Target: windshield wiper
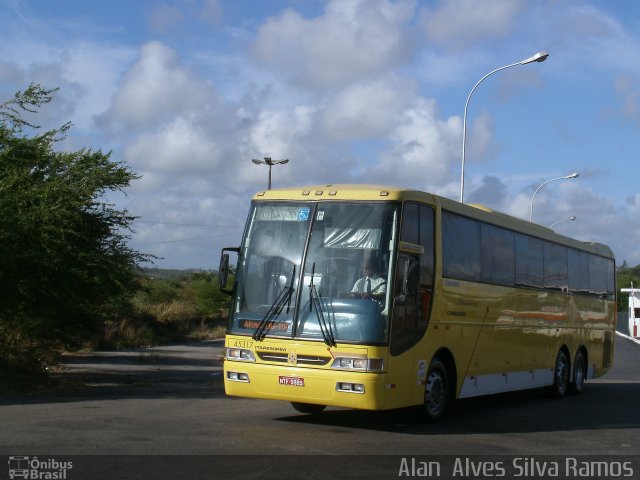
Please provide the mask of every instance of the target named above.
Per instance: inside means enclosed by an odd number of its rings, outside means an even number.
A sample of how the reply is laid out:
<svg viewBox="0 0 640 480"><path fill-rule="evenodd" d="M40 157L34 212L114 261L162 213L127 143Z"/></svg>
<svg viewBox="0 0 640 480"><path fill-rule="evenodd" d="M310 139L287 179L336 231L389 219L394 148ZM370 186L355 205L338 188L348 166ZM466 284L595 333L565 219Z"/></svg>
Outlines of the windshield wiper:
<svg viewBox="0 0 640 480"><path fill-rule="evenodd" d="M273 324L273 320L279 316L286 305L286 313L289 313L292 295L294 291L293 285L295 277L296 265L294 265L291 278L291 282L289 286L285 286L276 298L273 304L272 304L262 320L261 320L252 337L255 341L262 341L265 337L268 330L270 330Z"/></svg>
<svg viewBox="0 0 640 480"><path fill-rule="evenodd" d="M337 346L334 335L332 330L330 321L327 323L324 316L324 311L320 297L314 284L315 268L315 261L312 267L311 279L309 285L310 303L310 311L315 306L316 315L322 336L325 343L330 347L335 347Z"/></svg>

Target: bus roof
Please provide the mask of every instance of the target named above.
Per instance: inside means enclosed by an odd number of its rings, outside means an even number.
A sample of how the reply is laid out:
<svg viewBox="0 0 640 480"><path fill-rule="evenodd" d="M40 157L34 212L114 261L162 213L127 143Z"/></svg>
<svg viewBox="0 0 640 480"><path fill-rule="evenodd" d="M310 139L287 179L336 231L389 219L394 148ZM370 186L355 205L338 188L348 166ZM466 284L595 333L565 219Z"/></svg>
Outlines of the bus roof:
<svg viewBox="0 0 640 480"><path fill-rule="evenodd" d="M253 201L267 201L271 200L280 201L343 201L347 200L366 201L416 201L434 205L440 205L443 209L501 227L582 250L588 251L609 258L613 258L613 253L609 247L601 243L579 241L556 233L549 228L476 204L465 204L433 194L404 188L380 185L352 184L323 184L294 187L290 187L260 191L253 197Z"/></svg>
<svg viewBox="0 0 640 480"><path fill-rule="evenodd" d="M254 200L301 200L305 201L326 200L404 200L412 193L422 197L422 201L428 201L433 202L435 196L427 193L395 187L379 185L349 184L324 184L322 185L311 185L307 186L283 188L261 191L254 196Z"/></svg>

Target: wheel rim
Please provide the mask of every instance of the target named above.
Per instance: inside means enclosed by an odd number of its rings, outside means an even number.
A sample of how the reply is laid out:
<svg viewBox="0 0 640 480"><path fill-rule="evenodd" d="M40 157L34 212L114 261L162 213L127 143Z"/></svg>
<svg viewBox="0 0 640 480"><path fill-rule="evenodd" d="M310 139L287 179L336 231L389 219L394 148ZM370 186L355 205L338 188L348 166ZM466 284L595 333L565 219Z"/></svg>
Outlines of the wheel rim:
<svg viewBox="0 0 640 480"><path fill-rule="evenodd" d="M436 370L429 373L427 380L427 387L425 391L425 407L429 414L435 417L441 414L446 402L446 390L444 377L440 371Z"/></svg>
<svg viewBox="0 0 640 480"><path fill-rule="evenodd" d="M561 353L558 358L556 369L556 382L557 388L559 393L563 394L566 390L568 385L569 379L569 368L566 356L564 353Z"/></svg>

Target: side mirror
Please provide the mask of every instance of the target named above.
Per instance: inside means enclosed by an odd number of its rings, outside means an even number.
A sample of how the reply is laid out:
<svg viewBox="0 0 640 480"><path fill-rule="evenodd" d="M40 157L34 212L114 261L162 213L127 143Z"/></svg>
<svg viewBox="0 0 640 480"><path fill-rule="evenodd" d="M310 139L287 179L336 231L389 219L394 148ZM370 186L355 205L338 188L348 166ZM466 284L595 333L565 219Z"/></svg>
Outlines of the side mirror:
<svg viewBox="0 0 640 480"><path fill-rule="evenodd" d="M228 279L230 271L230 258L228 253L225 253L225 251L235 252L235 253L239 254L241 248L235 247L228 247L222 249L219 266L218 274L220 291L228 295L233 295L233 290L227 290L225 289L228 283Z"/></svg>

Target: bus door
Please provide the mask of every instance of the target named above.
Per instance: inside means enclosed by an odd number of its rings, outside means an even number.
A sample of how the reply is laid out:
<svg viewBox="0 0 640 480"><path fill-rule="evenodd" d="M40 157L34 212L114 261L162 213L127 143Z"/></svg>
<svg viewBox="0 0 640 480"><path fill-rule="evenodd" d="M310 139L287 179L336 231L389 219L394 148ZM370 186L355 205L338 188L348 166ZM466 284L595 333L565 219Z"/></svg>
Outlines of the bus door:
<svg viewBox="0 0 640 480"><path fill-rule="evenodd" d="M394 397L401 403L413 402L421 403L424 393L424 384L429 359L415 347L425 334L430 316L433 288L434 242L434 213L431 207L414 203L405 203L403 210L400 238L398 249L392 300L393 306L390 341L389 378L395 392Z"/></svg>

